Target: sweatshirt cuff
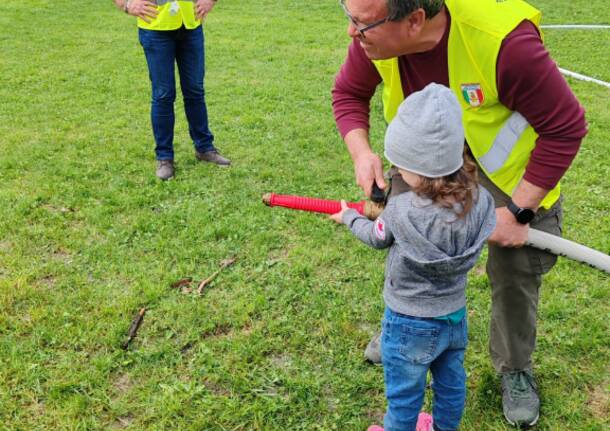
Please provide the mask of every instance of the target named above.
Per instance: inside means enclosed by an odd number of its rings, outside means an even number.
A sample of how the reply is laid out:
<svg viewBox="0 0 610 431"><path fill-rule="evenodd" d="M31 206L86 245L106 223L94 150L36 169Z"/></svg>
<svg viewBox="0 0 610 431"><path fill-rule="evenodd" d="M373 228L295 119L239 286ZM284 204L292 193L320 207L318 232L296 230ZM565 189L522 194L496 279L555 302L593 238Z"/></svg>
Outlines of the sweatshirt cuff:
<svg viewBox="0 0 610 431"><path fill-rule="evenodd" d="M344 212L342 217L342 221L346 226L351 227L352 224L357 218L364 217L355 210L353 209L349 209Z"/></svg>

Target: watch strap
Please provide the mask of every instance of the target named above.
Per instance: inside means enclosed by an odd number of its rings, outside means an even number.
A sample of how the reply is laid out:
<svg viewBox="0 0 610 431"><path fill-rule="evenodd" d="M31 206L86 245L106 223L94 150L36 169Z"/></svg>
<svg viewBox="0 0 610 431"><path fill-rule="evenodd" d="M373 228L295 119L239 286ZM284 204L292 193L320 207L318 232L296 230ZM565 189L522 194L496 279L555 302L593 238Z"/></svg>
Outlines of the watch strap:
<svg viewBox="0 0 610 431"><path fill-rule="evenodd" d="M521 209L520 207L515 204L512 200L510 200L507 205L507 207L512 214L516 217Z"/></svg>
<svg viewBox="0 0 610 431"><path fill-rule="evenodd" d="M514 215L518 223L523 224L527 224L531 222L535 216L535 211L530 208L522 208L516 205L511 199L507 205L508 210Z"/></svg>

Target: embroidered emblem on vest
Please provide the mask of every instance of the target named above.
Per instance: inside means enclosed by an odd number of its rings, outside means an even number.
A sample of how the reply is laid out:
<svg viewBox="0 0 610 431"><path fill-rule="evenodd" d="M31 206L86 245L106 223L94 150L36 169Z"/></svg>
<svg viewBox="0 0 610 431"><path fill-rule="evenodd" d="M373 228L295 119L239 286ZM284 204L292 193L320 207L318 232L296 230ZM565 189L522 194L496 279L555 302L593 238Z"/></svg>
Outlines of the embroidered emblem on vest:
<svg viewBox="0 0 610 431"><path fill-rule="evenodd" d="M483 92L482 92L480 84L462 84L461 87L463 96L466 102L470 104L473 107L477 107L483 104L484 98Z"/></svg>

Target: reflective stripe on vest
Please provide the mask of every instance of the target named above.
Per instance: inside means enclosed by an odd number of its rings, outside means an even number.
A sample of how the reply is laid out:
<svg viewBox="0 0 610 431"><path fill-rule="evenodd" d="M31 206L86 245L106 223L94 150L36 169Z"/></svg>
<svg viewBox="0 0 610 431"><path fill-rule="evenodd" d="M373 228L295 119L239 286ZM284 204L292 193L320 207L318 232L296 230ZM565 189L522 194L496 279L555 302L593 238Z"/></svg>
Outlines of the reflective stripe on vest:
<svg viewBox="0 0 610 431"><path fill-rule="evenodd" d="M504 165L510 154L523 133L529 124L525 118L518 112L514 111L496 136L490 149L482 156L478 158L479 164L489 173L494 173Z"/></svg>

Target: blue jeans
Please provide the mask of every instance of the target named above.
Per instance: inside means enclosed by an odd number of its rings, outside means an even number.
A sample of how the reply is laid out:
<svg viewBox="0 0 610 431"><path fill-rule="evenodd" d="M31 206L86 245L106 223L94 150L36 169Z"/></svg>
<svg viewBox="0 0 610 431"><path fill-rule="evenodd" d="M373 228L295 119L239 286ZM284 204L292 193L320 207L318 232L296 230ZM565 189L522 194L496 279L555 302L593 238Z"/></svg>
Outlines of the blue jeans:
<svg viewBox="0 0 610 431"><path fill-rule="evenodd" d="M467 323L465 318L459 323L452 326L449 322L427 318L417 318L395 313L386 307L384 318L382 324L382 352L388 407L384 420L384 431L412 431L416 429L417 418L423 403L428 370L432 372L433 379L432 388L434 393L433 402L433 416L435 428L441 431L452 431L458 428L464 408L466 395L466 374L463 366L465 349L467 344Z"/></svg>
<svg viewBox="0 0 610 431"><path fill-rule="evenodd" d="M162 31L139 29L139 39L146 57L152 86L151 119L156 146L155 150L157 160L173 160L174 156L173 148L174 126L175 121L174 104L176 93L174 62L178 65L179 74L186 116L189 124L189 132L197 151L204 152L215 149L213 143L214 137L209 129L207 109L204 96L204 72L205 68L204 41L202 26L189 30L183 27L177 30Z"/></svg>

